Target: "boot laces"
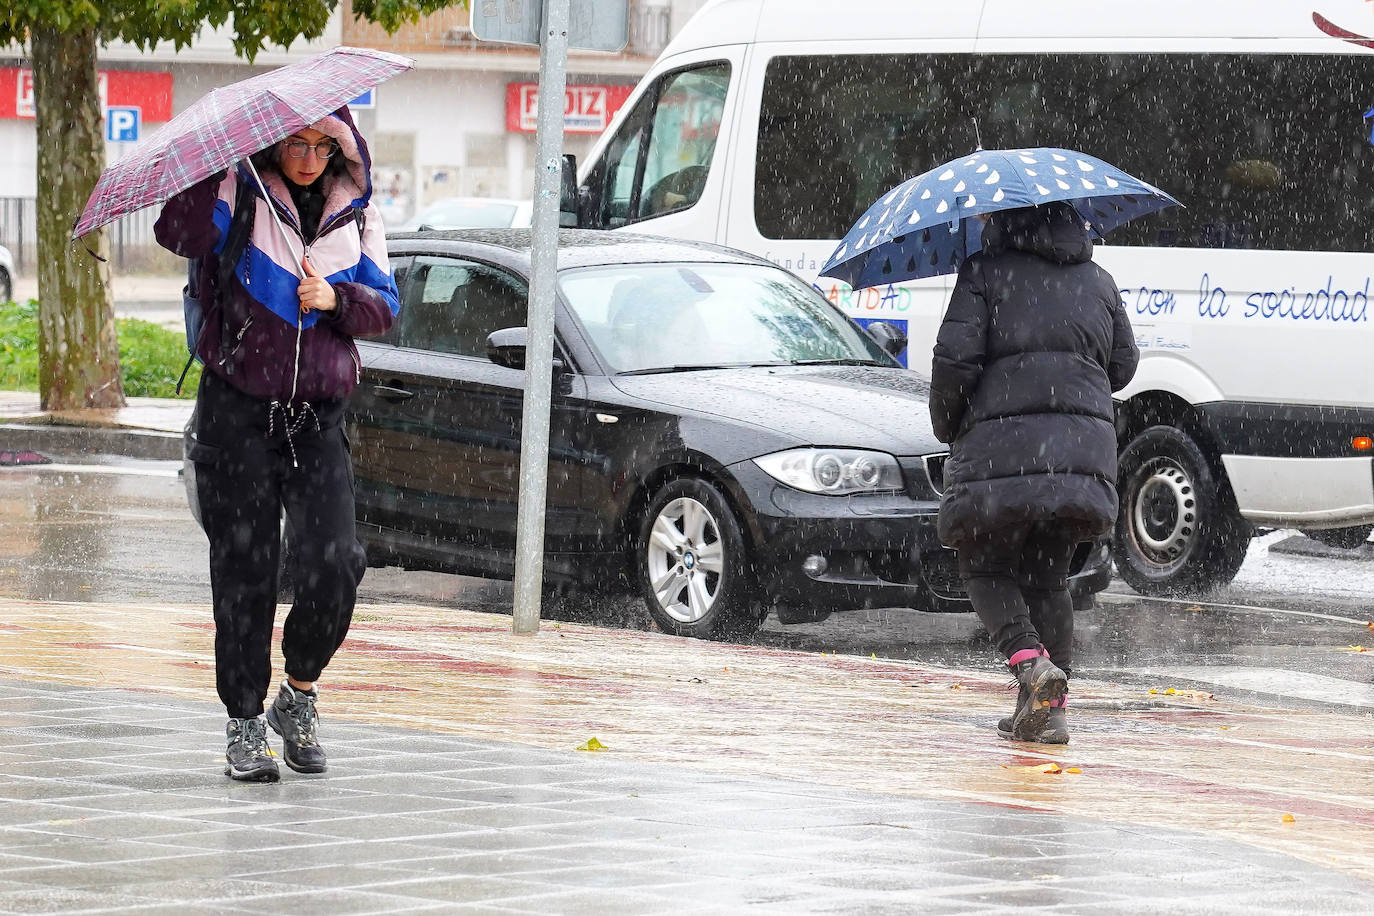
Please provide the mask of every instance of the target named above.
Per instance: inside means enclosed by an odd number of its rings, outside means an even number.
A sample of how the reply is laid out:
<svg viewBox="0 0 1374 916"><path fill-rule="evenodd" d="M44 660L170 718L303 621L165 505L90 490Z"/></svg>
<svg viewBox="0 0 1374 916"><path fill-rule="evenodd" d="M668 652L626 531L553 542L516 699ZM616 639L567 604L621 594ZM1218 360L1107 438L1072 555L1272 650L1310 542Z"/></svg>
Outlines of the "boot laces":
<svg viewBox="0 0 1374 916"><path fill-rule="evenodd" d="M246 754L256 757L269 755L269 747L266 737L265 723L259 718L240 720L240 727L234 742L239 744Z"/></svg>
<svg viewBox="0 0 1374 916"><path fill-rule="evenodd" d="M315 707L317 697L297 690L289 711L291 716L295 723L297 732L296 744L303 746L312 746L318 744L317 734L318 716Z"/></svg>

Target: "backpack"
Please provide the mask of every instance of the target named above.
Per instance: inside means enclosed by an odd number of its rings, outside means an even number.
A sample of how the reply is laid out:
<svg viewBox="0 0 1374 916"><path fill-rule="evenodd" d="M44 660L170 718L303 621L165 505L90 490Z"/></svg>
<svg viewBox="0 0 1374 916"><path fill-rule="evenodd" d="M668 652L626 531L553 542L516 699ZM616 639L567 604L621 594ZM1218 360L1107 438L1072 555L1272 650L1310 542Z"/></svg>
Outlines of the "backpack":
<svg viewBox="0 0 1374 916"><path fill-rule="evenodd" d="M224 244L218 259L215 285L216 299L208 304L201 301L200 280L202 258L188 259L188 278L183 290L183 309L189 357L178 380L175 391L179 395L191 365L200 360L197 351L205 330L204 320L206 311L217 310L226 325L221 331L221 348L226 347L230 338L226 312L218 298L228 294L235 268L252 235L256 205L252 187L248 182L241 180L237 183L235 205ZM365 208L354 206L351 210L361 239L365 223Z"/></svg>

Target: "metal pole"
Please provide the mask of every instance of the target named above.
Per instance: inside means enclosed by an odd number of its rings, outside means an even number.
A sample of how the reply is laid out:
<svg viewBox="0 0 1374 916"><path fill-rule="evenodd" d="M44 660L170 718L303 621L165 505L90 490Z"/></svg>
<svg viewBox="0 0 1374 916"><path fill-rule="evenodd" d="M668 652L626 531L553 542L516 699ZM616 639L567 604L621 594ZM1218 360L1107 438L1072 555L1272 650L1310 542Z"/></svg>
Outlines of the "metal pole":
<svg viewBox="0 0 1374 916"><path fill-rule="evenodd" d="M554 330L554 311L566 69L570 0L544 0L541 33L535 181L532 221L532 274L528 306L525 393L523 406L514 585L513 633L534 634L539 628L542 589Z"/></svg>

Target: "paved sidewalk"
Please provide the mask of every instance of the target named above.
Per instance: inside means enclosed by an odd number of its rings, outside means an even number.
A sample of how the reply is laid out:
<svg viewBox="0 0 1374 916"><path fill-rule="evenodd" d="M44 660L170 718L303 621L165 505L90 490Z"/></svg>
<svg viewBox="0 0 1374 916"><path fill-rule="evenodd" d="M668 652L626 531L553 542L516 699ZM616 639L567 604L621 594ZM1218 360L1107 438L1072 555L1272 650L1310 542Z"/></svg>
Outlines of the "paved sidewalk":
<svg viewBox="0 0 1374 916"><path fill-rule="evenodd" d="M321 691L331 766L324 778L285 773L278 786L235 785L222 776L222 714L214 703L210 620L205 609L150 604L113 607L0 599L0 911L149 909L158 900L167 912L399 912L425 909L512 913L996 912L1027 908L1078 913L1362 913L1374 910L1374 756L1368 718L1298 709L1272 711L1227 698L1074 680L1074 744L1054 749L1002 743L990 727L1012 700L1003 674L721 644L565 623L545 625L535 637L513 637L508 616L404 605L364 606ZM594 737L606 751L577 751Z"/></svg>
<svg viewBox="0 0 1374 916"><path fill-rule="evenodd" d="M43 411L38 392L0 391L0 450L31 450L63 454L112 454L145 459L181 460L183 431L194 407L193 399L128 398L127 407L57 411Z"/></svg>

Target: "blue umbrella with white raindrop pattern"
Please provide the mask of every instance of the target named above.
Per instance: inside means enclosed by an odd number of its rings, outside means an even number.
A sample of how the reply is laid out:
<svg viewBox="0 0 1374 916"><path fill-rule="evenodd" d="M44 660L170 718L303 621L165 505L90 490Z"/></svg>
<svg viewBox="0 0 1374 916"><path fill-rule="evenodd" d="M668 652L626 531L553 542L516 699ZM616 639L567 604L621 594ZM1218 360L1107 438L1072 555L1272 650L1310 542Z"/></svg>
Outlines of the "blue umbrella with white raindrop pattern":
<svg viewBox="0 0 1374 916"><path fill-rule="evenodd" d="M1034 148L1006 150L979 150L901 183L872 205L844 237L820 274L847 282L856 289L957 272L965 257L981 249L981 222L973 217L997 211L1032 206L1055 201L1069 201L1097 237L1138 217L1179 203L1165 192L1094 157L1068 149Z"/></svg>

